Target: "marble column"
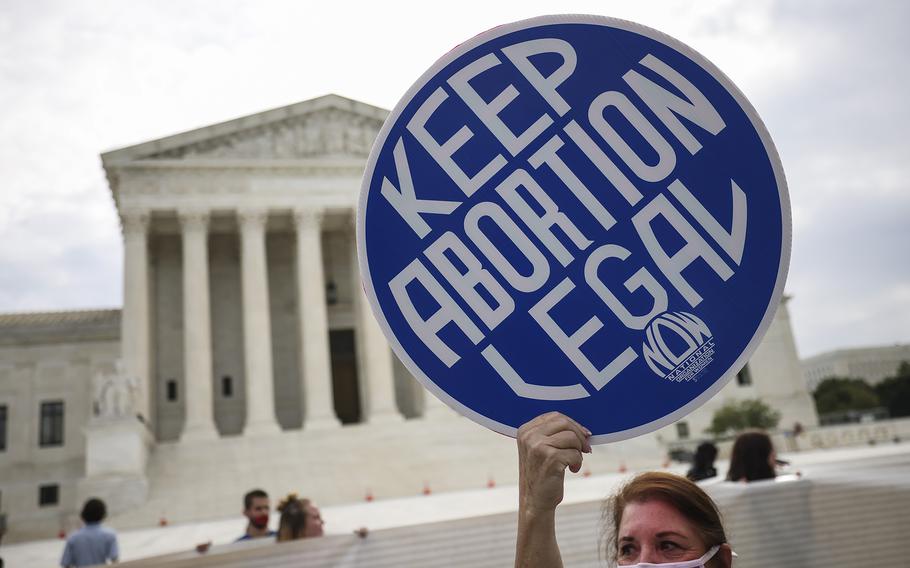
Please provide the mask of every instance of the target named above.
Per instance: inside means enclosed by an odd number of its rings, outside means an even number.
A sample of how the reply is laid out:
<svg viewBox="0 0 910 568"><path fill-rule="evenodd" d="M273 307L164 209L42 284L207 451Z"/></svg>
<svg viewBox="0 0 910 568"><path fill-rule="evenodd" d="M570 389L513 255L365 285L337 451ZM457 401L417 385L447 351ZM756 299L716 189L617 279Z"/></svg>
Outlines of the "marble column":
<svg viewBox="0 0 910 568"><path fill-rule="evenodd" d="M354 315L358 333L358 347L361 365L359 376L365 385L365 406L366 421L371 424L402 421L403 417L397 407L395 392L393 353L373 313L364 291L360 275L354 228L352 221L349 234L352 282Z"/></svg>
<svg viewBox="0 0 910 568"><path fill-rule="evenodd" d="M315 209L299 209L294 211L297 242L298 319L300 327L302 383L301 390L304 401L304 414L303 429L310 430L334 428L341 425L335 413L330 358L330 352L321 238L322 211Z"/></svg>
<svg viewBox="0 0 910 568"><path fill-rule="evenodd" d="M182 233L183 259L183 300L185 420L180 441L213 439L217 438L217 432L214 425L212 351L209 286L208 247L208 228L209 216L207 211L187 210L178 213Z"/></svg>
<svg viewBox="0 0 910 568"><path fill-rule="evenodd" d="M153 419L153 399L150 380L150 320L148 258L148 237L149 215L147 211L126 211L121 213L121 221L124 243L124 252L123 307L121 319L121 355L124 371L128 377L134 378L138 386L137 399L135 403L136 412L149 424Z"/></svg>
<svg viewBox="0 0 910 568"><path fill-rule="evenodd" d="M263 209L246 209L238 211L241 239L241 256L243 321L247 410L244 435L256 435L277 433L281 430L277 423L274 405L274 387L266 253L265 234L268 212Z"/></svg>

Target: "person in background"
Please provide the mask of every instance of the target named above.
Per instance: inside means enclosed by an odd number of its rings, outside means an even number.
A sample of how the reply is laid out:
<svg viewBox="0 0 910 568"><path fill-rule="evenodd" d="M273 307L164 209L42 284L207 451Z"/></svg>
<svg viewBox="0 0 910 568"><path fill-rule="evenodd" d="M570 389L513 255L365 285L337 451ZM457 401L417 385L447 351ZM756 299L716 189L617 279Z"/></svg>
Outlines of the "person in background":
<svg viewBox="0 0 910 568"><path fill-rule="evenodd" d="M276 535L275 531L269 529L268 525L270 509L270 502L268 494L263 489L254 489L245 494L243 515L248 519L247 527L244 535L238 538L236 542L257 538L272 537Z"/></svg>
<svg viewBox="0 0 910 568"><path fill-rule="evenodd" d="M749 482L775 478L777 461L775 451L771 440L766 432L757 431L746 431L738 435L732 448L727 480L737 482Z"/></svg>
<svg viewBox="0 0 910 568"><path fill-rule="evenodd" d="M624 485L607 502L608 546L606 557L611 566L648 566L661 563L662 568L731 568L733 555L716 504L698 485L678 475L662 472L647 472L638 475ZM515 568L559 568L563 566L555 532L555 510L563 498L565 469L576 473L581 469L583 453L591 453L590 432L571 418L552 412L536 417L518 430L519 474L519 507Z"/></svg>
<svg viewBox="0 0 910 568"><path fill-rule="evenodd" d="M717 472L714 466L714 462L718 452L717 448L712 442L702 442L697 448L694 455L692 468L689 469L686 475L688 479L695 482L717 476Z"/></svg>
<svg viewBox="0 0 910 568"><path fill-rule="evenodd" d="M308 499L300 499L296 493L290 493L278 506L278 510L281 514L277 536L277 541L282 542L299 539L324 536L323 528L324 524L321 518L321 514L318 508Z"/></svg>
<svg viewBox="0 0 910 568"><path fill-rule="evenodd" d="M106 516L106 505L101 499L91 498L85 502L80 515L84 523L84 527L70 535L66 542L60 565L65 568L84 566L104 565L109 562L116 563L119 558L119 549L116 533L111 529L101 526L101 522Z"/></svg>

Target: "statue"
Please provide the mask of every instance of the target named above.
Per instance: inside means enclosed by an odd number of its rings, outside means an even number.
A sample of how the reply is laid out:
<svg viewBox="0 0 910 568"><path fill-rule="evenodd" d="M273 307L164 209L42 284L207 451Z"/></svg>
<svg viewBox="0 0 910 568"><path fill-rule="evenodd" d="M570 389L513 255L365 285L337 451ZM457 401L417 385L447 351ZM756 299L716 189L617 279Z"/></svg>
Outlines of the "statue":
<svg viewBox="0 0 910 568"><path fill-rule="evenodd" d="M93 413L96 418L107 419L115 419L135 416L136 398L138 387L136 378L126 374L123 368L122 361L118 360L115 364L114 373L109 374L99 371L94 378L94 386Z"/></svg>

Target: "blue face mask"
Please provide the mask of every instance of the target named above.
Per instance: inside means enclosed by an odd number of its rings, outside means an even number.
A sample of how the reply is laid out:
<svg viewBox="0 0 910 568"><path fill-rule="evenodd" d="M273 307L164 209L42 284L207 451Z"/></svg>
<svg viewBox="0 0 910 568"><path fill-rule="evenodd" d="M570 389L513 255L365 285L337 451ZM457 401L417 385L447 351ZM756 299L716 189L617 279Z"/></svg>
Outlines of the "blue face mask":
<svg viewBox="0 0 910 568"><path fill-rule="evenodd" d="M710 549L700 558L688 561L676 563L662 563L658 564L648 563L641 563L633 565L623 566L620 568L703 568L706 563L711 560L720 548L720 546L715 546Z"/></svg>

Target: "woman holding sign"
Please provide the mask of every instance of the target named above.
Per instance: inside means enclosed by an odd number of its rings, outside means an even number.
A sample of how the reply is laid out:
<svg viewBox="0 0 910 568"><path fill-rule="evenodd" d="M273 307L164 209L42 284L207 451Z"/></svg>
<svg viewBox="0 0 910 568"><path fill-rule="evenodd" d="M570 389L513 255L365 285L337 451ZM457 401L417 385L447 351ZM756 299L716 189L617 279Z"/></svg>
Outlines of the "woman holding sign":
<svg viewBox="0 0 910 568"><path fill-rule="evenodd" d="M732 554L716 505L697 485L680 476L658 472L649 472L637 476L618 490L609 500L610 520L607 556L611 565L644 567L656 564L670 568L731 568ZM555 533L555 509L562 500L565 469L576 472L581 469L583 454L592 452L589 440L592 433L570 418L554 412L537 417L520 428L518 437L520 489L516 568L561 567L562 563Z"/></svg>
<svg viewBox="0 0 910 568"><path fill-rule="evenodd" d="M745 364L770 326L783 293L790 253L790 208L782 167L771 139L753 107L723 73L691 48L657 31L615 18L556 14L500 26L464 42L441 58L417 81L389 115L376 140L364 173L357 223L358 254L365 292L397 354L415 377L452 408L505 436L518 434L521 490L517 567L562 566L555 535L555 508L562 500L565 468L577 472L591 445L627 439L670 424L718 392ZM692 482L669 474L651 473L636 477L613 498L611 561L626 566L729 568L732 555L714 502ZM543 408L572 413L594 431L554 411L516 428ZM647 408L623 404L631 399L657 401Z"/></svg>

